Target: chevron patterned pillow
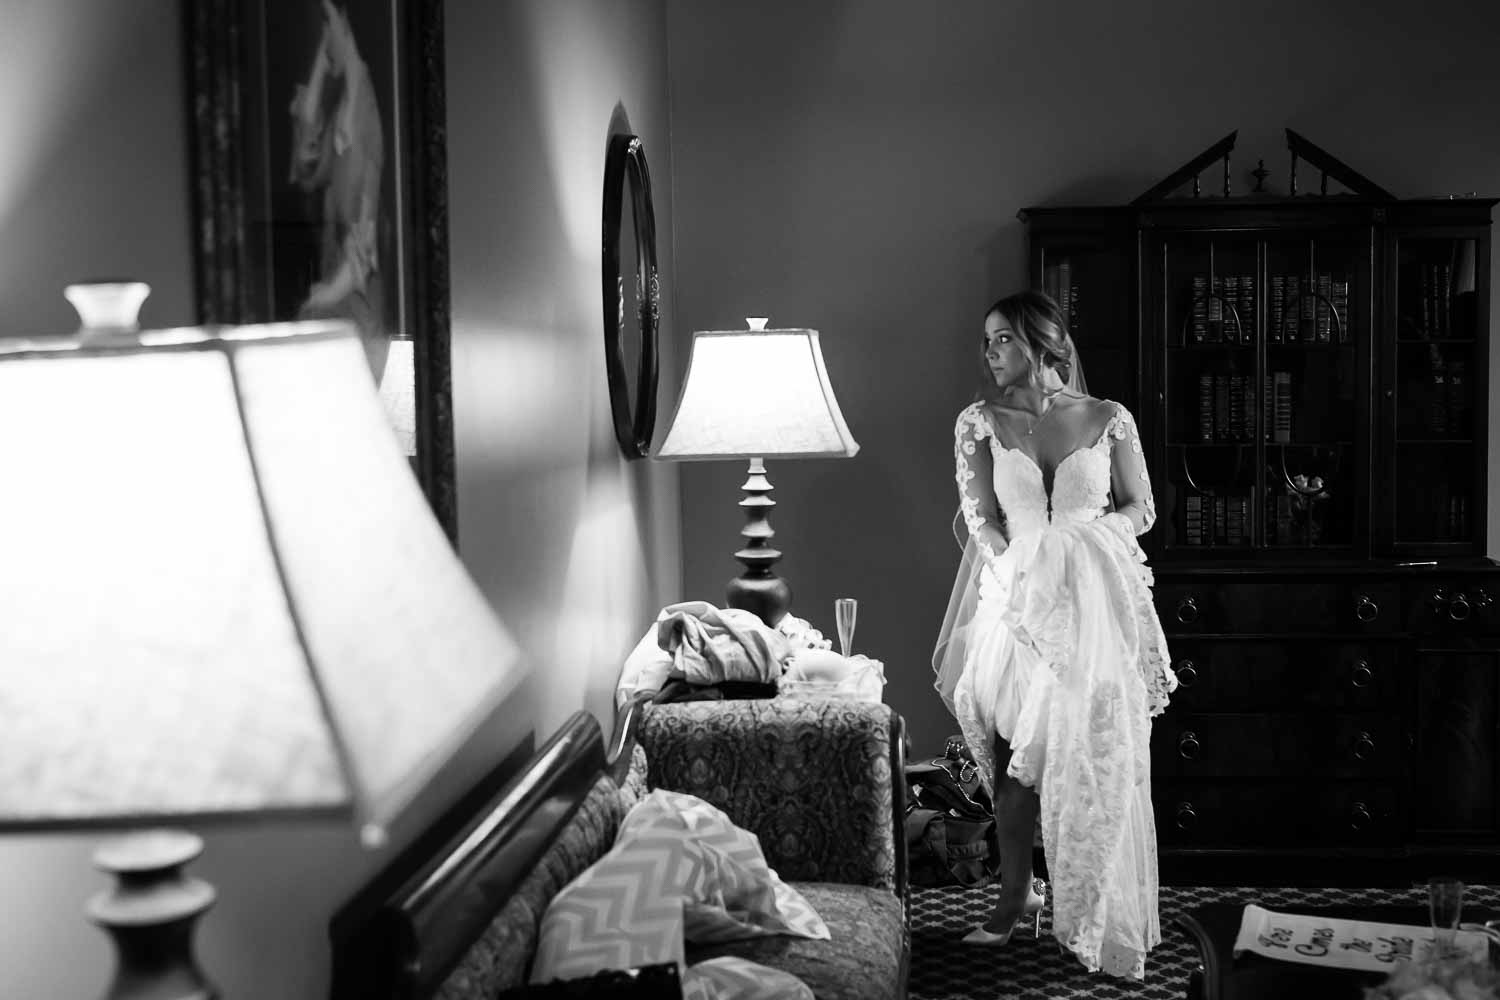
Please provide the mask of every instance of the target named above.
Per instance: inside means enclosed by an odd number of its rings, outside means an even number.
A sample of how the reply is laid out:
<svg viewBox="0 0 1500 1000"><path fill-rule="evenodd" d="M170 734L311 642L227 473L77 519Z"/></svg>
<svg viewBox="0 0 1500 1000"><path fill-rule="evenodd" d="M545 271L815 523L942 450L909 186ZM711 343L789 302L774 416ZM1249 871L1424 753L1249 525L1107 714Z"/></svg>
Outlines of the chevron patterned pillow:
<svg viewBox="0 0 1500 1000"><path fill-rule="evenodd" d="M696 963L682 977L682 992L684 1000L815 1000L815 995L807 984L790 973L732 956L722 956Z"/></svg>
<svg viewBox="0 0 1500 1000"><path fill-rule="evenodd" d="M720 942L770 934L787 934L827 940L828 928L807 901L768 867L756 836L734 825L722 811L694 796L657 789L644 797L623 820L612 849L553 898L543 918L531 973L531 983L581 977L606 969L625 969L668 961L684 966L684 941ZM748 978L732 970L702 979L717 999L746 995L727 988L733 980Z"/></svg>

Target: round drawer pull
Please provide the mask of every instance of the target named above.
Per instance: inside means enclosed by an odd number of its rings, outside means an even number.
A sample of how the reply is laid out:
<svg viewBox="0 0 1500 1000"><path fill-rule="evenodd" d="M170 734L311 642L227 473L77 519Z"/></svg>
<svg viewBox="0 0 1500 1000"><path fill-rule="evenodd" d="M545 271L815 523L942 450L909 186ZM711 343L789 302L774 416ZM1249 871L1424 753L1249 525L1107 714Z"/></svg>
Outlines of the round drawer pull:
<svg viewBox="0 0 1500 1000"><path fill-rule="evenodd" d="M1200 612L1195 598L1188 596L1179 600L1176 607L1176 616L1179 623L1186 624L1192 624L1198 620Z"/></svg>
<svg viewBox="0 0 1500 1000"><path fill-rule="evenodd" d="M1355 662L1351 670L1351 684L1357 688L1366 688L1372 683L1373 673L1368 661L1362 659Z"/></svg>
<svg viewBox="0 0 1500 1000"><path fill-rule="evenodd" d="M1373 622L1379 615L1379 605L1367 595L1362 594L1357 598L1355 611L1357 619L1363 623Z"/></svg>
<svg viewBox="0 0 1500 1000"><path fill-rule="evenodd" d="M1375 749L1375 743L1368 732L1360 732L1354 743L1353 750L1354 757L1359 760L1368 760L1373 756Z"/></svg>
<svg viewBox="0 0 1500 1000"><path fill-rule="evenodd" d="M1461 622L1466 620L1471 616L1472 607L1466 594L1460 593L1450 599L1447 606L1448 617L1455 622Z"/></svg>
<svg viewBox="0 0 1500 1000"><path fill-rule="evenodd" d="M1191 803L1186 801L1177 803L1175 814L1175 824L1178 829L1184 831L1189 831L1195 827L1197 822L1197 817Z"/></svg>
<svg viewBox="0 0 1500 1000"><path fill-rule="evenodd" d="M1373 818L1366 804L1360 801L1355 801L1351 807L1349 821L1350 829L1354 831L1361 831L1366 829L1373 823Z"/></svg>
<svg viewBox="0 0 1500 1000"><path fill-rule="evenodd" d="M1178 743L1179 756L1185 760L1193 760L1197 758L1201 749L1201 745L1194 732L1186 731L1180 737Z"/></svg>
<svg viewBox="0 0 1500 1000"><path fill-rule="evenodd" d="M1198 671L1193 660L1183 660L1175 671L1179 687L1185 689L1192 688L1198 680Z"/></svg>

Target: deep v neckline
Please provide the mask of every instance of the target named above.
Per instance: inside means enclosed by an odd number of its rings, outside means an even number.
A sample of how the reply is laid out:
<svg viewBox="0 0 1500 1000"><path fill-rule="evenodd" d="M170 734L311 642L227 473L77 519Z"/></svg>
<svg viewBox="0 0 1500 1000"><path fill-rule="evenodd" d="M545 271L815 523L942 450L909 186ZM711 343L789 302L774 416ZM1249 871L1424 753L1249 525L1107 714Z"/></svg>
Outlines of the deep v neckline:
<svg viewBox="0 0 1500 1000"><path fill-rule="evenodd" d="M1000 436L993 415L986 408L985 415L990 425L991 437L1001 451L1019 454L1036 471L1040 479L1047 512L1050 516L1052 509L1052 497L1057 477L1068 462L1076 456L1094 451L1107 440L1111 426L1118 416L1118 411L1113 412L1106 421L1098 436L1092 444L1077 446L1066 454L1054 465L1050 482L1047 475L1036 458L1022 448L1005 445Z"/></svg>

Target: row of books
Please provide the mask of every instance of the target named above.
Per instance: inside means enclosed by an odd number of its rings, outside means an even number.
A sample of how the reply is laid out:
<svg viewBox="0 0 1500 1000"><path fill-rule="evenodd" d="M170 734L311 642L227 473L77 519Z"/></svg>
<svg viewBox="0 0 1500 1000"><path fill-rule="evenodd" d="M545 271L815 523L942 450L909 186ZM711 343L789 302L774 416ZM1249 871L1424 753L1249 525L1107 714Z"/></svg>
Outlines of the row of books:
<svg viewBox="0 0 1500 1000"><path fill-rule="evenodd" d="M1268 343L1330 343L1336 341L1347 344L1351 339L1350 281L1346 277L1320 274L1311 280L1297 273L1270 276L1270 311L1267 334Z"/></svg>
<svg viewBox="0 0 1500 1000"><path fill-rule="evenodd" d="M1271 275L1266 333L1269 344L1349 342L1351 338L1350 283L1347 277L1321 274L1312 279L1298 274ZM1188 341L1195 344L1212 343L1254 344L1257 336L1255 275L1198 275L1191 277L1192 299Z"/></svg>
<svg viewBox="0 0 1500 1000"><path fill-rule="evenodd" d="M1448 262L1425 264L1418 267L1418 306L1416 312L1417 320L1415 334L1425 339L1441 338L1453 336L1453 292L1452 267Z"/></svg>
<svg viewBox="0 0 1500 1000"><path fill-rule="evenodd" d="M1253 543L1250 493L1209 495L1191 492L1184 498L1183 543L1195 547L1244 547ZM1319 543L1323 536L1323 519L1328 508L1320 506L1298 511L1294 497L1284 493L1267 493L1265 533L1265 545Z"/></svg>
<svg viewBox="0 0 1500 1000"><path fill-rule="evenodd" d="M1467 359L1458 357L1445 357L1435 348L1431 348L1428 360L1428 381L1425 411L1425 428L1435 437L1454 436L1467 436L1470 432L1470 421L1467 370Z"/></svg>
<svg viewBox="0 0 1500 1000"><path fill-rule="evenodd" d="M1251 541L1250 498L1248 494L1228 494L1208 495L1189 491L1184 499L1183 535L1185 544L1192 546L1247 546Z"/></svg>
<svg viewBox="0 0 1500 1000"><path fill-rule="evenodd" d="M1198 442L1203 443L1237 443L1254 441L1256 426L1254 375L1201 373L1198 379ZM1262 403L1266 416L1266 440L1278 443L1290 443L1292 432L1292 377L1290 371L1275 371L1265 376L1261 389Z"/></svg>

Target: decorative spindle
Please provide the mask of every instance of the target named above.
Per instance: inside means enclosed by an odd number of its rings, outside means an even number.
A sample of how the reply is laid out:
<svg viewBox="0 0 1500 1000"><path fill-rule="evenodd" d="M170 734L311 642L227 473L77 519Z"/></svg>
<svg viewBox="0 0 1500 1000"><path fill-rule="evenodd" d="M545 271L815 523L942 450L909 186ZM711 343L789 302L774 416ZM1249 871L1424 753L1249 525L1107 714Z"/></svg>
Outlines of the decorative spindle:
<svg viewBox="0 0 1500 1000"><path fill-rule="evenodd" d="M1256 178L1256 185L1252 192L1256 193L1264 193L1264 181L1270 172L1265 168L1263 159L1259 159L1256 170L1251 171L1251 175Z"/></svg>
<svg viewBox="0 0 1500 1000"><path fill-rule="evenodd" d="M772 567L783 554L769 544L775 533L769 522L769 516L776 503L769 495L774 488L768 480L762 458L753 456L749 461L748 477L743 485L744 497L739 503L748 519L741 533L747 544L734 555L746 568L740 576L730 581L727 602L728 606L754 612L769 626L773 627L789 609L791 596L789 585L772 571Z"/></svg>

